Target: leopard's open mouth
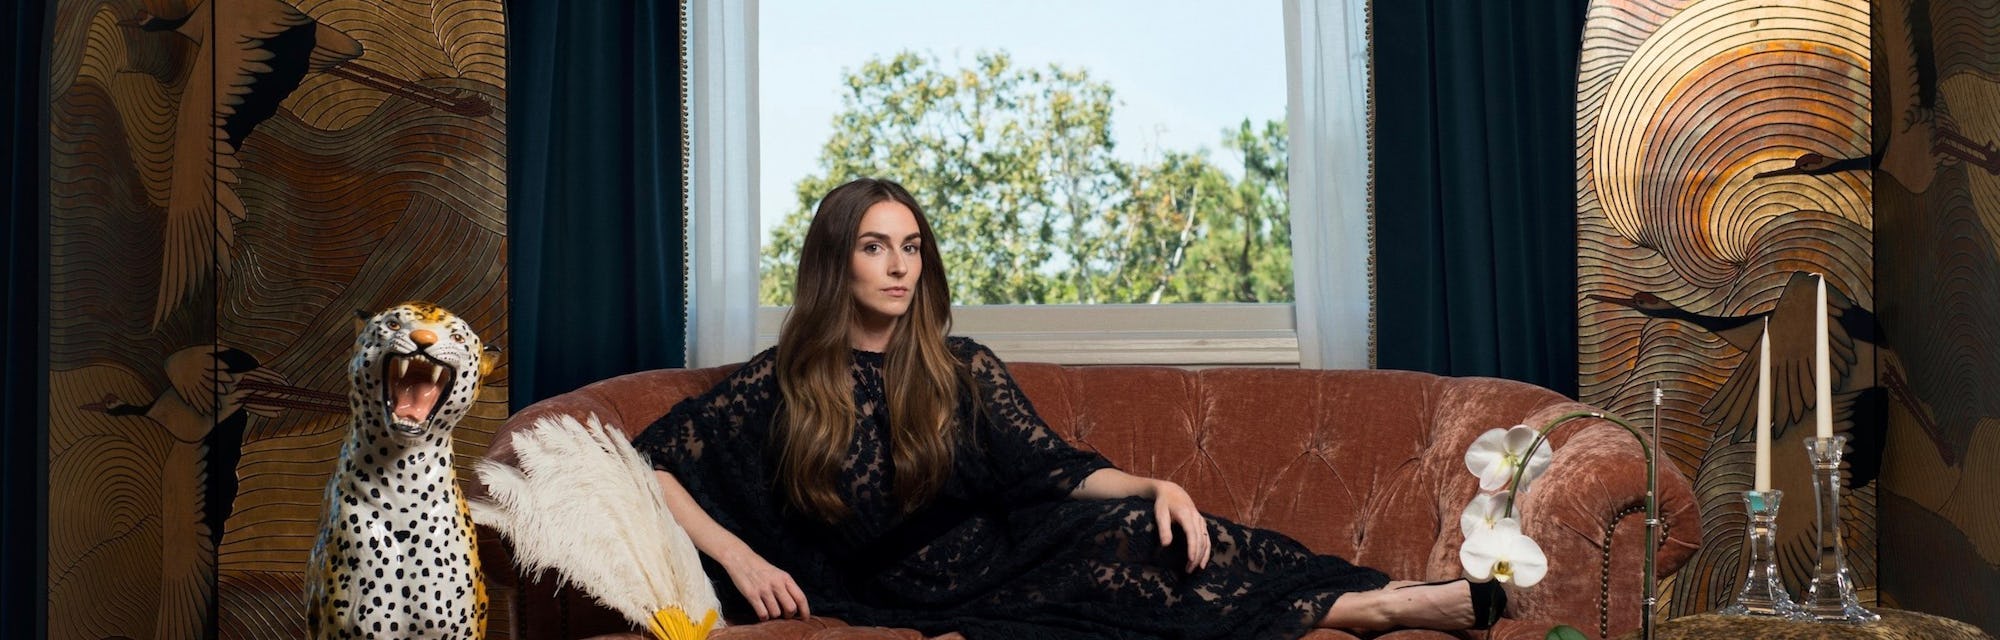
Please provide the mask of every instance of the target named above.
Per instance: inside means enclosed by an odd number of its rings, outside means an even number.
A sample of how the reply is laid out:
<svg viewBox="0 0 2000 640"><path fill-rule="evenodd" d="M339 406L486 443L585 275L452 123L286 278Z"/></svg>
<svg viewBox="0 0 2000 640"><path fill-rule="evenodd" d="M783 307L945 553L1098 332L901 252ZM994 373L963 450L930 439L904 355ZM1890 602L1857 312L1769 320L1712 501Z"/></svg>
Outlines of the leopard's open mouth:
<svg viewBox="0 0 2000 640"><path fill-rule="evenodd" d="M425 425L439 410L453 383L455 370L449 365L423 353L408 354L392 354L384 363L385 374L384 403L388 411L389 428L398 433L414 436L422 434Z"/></svg>

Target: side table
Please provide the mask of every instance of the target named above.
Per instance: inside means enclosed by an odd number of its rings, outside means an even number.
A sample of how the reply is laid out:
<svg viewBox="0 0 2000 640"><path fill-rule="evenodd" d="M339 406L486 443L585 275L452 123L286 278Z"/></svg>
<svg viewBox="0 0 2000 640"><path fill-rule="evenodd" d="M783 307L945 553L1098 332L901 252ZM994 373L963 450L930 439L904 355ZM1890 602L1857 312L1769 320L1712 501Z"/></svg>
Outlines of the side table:
<svg viewBox="0 0 2000 640"><path fill-rule="evenodd" d="M1683 617L1660 623L1655 627L1655 640L1761 639L1772 640L1994 640L1991 636L1975 626L1955 620L1921 613L1877 607L1871 610L1881 615L1880 622L1862 625L1804 622L1759 617L1729 616L1707 613ZM1637 640L1640 634L1636 631L1620 637L1620 640Z"/></svg>

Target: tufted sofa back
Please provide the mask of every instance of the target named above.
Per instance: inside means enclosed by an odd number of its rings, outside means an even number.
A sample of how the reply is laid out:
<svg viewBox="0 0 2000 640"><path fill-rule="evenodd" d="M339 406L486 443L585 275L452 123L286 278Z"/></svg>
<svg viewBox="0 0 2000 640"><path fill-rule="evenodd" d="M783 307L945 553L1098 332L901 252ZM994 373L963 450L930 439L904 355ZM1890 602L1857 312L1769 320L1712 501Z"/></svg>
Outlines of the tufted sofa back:
<svg viewBox="0 0 2000 640"><path fill-rule="evenodd" d="M1581 407L1551 391L1519 382L1486 378L1453 378L1406 371L1249 368L1190 370L1166 367L1071 367L1023 362L1009 367L1046 422L1072 442L1097 451L1131 473L1171 480L1185 486L1204 511L1245 524L1282 531L1320 552L1335 554L1398 576L1456 577L1460 511L1475 493L1477 481L1466 469L1462 458L1471 441L1487 429L1510 426L1544 410Z"/></svg>

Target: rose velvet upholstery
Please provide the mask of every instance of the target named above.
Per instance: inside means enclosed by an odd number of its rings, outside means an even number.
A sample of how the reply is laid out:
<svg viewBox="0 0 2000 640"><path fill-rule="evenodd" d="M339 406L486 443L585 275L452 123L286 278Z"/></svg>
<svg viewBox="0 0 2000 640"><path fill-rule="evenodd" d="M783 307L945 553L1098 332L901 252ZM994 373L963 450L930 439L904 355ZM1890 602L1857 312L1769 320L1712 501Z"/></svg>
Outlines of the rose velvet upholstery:
<svg viewBox="0 0 2000 640"><path fill-rule="evenodd" d="M1008 367L1045 422L1078 446L1098 451L1129 472L1182 484L1205 512L1288 534L1314 549L1383 570L1398 579L1437 580L1459 577L1460 512L1478 489L1462 458L1471 441L1488 429L1523 423L1536 425L1570 411L1590 409L1546 389L1514 381L1377 370L1330 371L1264 368L1190 370L1168 367L1082 367L1016 362ZM1510 591L1510 614L1486 638L1540 638L1552 624L1568 623L1596 636L1603 597L1603 549L1607 531L1614 531L1609 594L1611 632L1637 628L1643 564L1645 469L1641 448L1626 431L1604 420L1584 419L1556 431L1554 463L1517 505L1526 531L1550 557L1550 573L1536 588ZM597 415L634 436L683 398L702 393L734 369L651 370L612 378L537 403L512 416L502 427L487 457L510 462L508 435L552 414ZM630 627L575 588L556 588L554 576L516 576L511 565L488 564L489 580L517 593L513 610L501 614L516 638L574 638L623 633ZM1695 551L1699 537L1690 483L1668 463L1660 469L1661 512L1668 525L1658 556L1659 575L1670 575ZM713 636L722 640L920 638L913 630L854 627L824 618L731 626ZM1385 638L1440 638L1466 635L1405 630ZM1351 637L1337 632L1315 631L1313 640Z"/></svg>

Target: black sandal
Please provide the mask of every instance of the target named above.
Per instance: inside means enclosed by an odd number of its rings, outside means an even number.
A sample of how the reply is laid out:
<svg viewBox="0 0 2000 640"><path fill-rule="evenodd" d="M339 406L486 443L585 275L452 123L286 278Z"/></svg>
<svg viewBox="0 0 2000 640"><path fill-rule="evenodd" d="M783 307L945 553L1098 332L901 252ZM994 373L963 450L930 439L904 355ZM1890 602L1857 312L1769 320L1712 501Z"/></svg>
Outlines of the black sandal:
<svg viewBox="0 0 2000 640"><path fill-rule="evenodd" d="M1474 611L1474 621L1470 629L1475 630L1488 630L1505 614L1507 606L1507 596L1499 581L1487 581L1485 582L1470 582L1470 592L1471 604ZM1415 586L1440 586L1469 580L1464 578L1407 585L1398 588L1407 588Z"/></svg>
<svg viewBox="0 0 2000 640"><path fill-rule="evenodd" d="M1479 630L1489 629L1504 616L1507 608L1507 596L1500 582L1496 581L1471 583L1471 599L1475 617L1472 629Z"/></svg>

